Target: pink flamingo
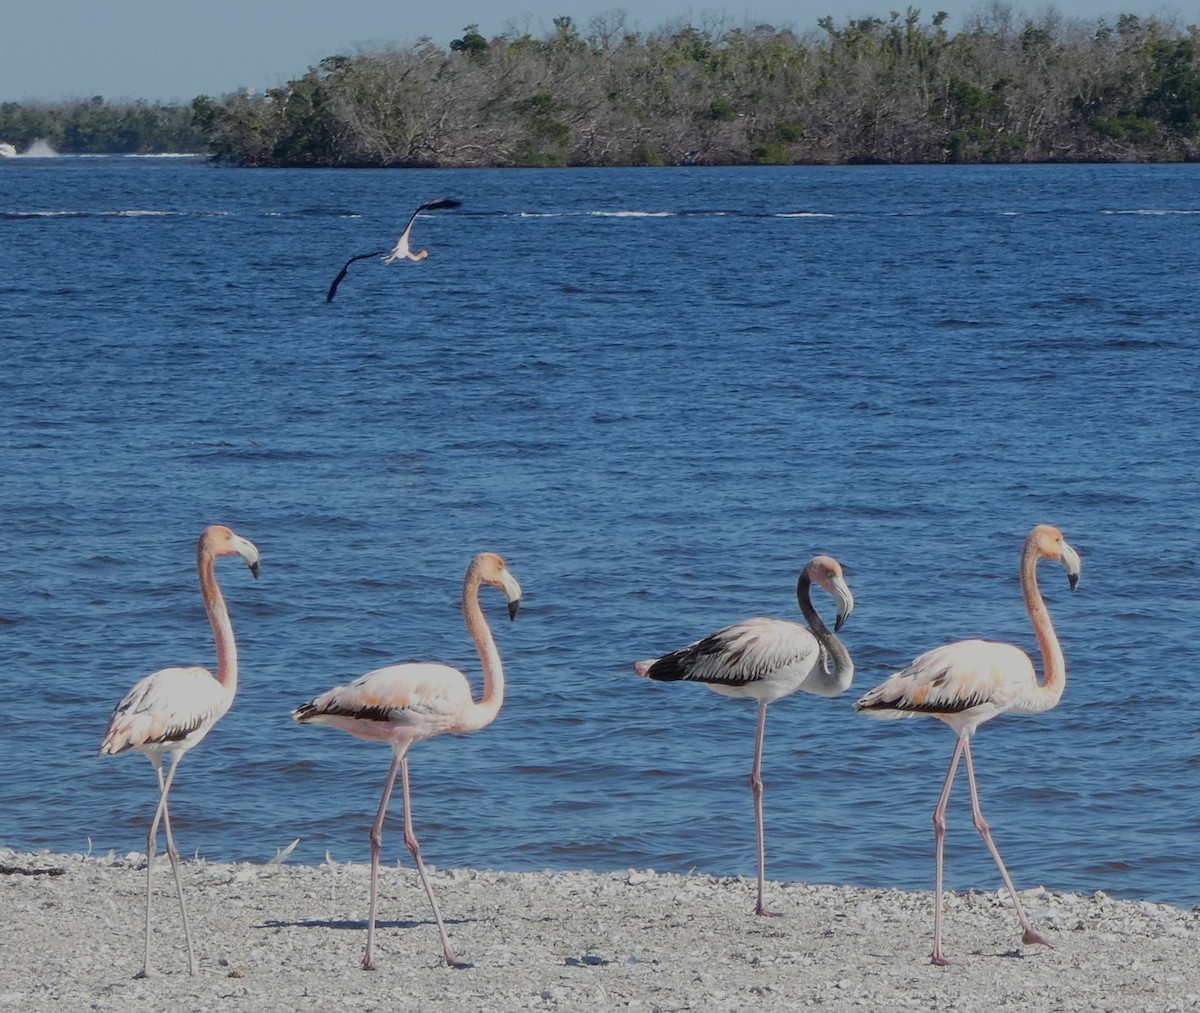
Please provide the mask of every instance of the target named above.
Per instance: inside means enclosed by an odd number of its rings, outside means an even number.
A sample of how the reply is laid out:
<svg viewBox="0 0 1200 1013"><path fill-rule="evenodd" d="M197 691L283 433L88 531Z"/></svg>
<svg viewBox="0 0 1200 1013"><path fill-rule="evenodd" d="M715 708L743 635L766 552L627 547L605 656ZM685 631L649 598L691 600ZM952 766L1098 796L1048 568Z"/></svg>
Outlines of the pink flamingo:
<svg viewBox="0 0 1200 1013"><path fill-rule="evenodd" d="M1036 568L1039 559L1058 560L1065 569L1072 592L1077 588L1081 571L1081 559L1056 527L1039 524L1030 531L1023 546L1020 573L1023 596L1043 657L1044 680L1039 684L1031 658L1014 645L980 640L959 641L928 651L855 702L856 710L878 718L899 718L925 715L939 719L955 730L958 738L944 785L933 815L935 834L935 894L933 964L941 966L949 963L942 949L941 931L945 813L960 757L965 757L975 827L982 836L1010 892L1023 932L1023 944L1053 945L1031 925L980 809L969 739L979 725L1003 712L1038 713L1054 707L1060 700L1066 684L1065 660L1037 583Z"/></svg>
<svg viewBox="0 0 1200 1013"><path fill-rule="evenodd" d="M396 777L400 773L404 810L404 838L432 907L448 966L470 967L455 957L422 860L412 823L407 756L408 748L415 742L441 734L470 732L483 728L495 719L503 702L504 676L500 657L479 602L479 589L484 582L503 591L511 620L516 617L522 590L499 555L482 552L471 561L463 584L462 607L465 623L481 658L484 685L481 699L476 703L466 676L456 669L437 663L405 663L368 672L348 685L335 687L292 711L294 720L302 724L324 724L343 729L359 739L386 742L392 746L393 757L380 805L370 835L371 857L370 892L367 943L362 965L365 970L374 970L373 946L376 920L378 875L385 815Z"/></svg>
<svg viewBox="0 0 1200 1013"><path fill-rule="evenodd" d="M259 552L253 544L223 525L212 525L201 534L197 546L197 570L206 612L216 640L217 676L200 667L163 668L139 681L114 709L98 753L102 756L134 750L144 753L156 770L160 797L148 836L144 966L138 977L156 975L150 961L151 923L151 881L158 825L161 820L180 905L188 954L189 974L198 974L179 870L179 855L173 839L168 812L168 795L179 762L186 752L199 743L231 706L238 683L238 662L233 630L214 571L214 561L217 556L239 555L257 579L259 572ZM170 754L170 764L164 780L162 755Z"/></svg>
<svg viewBox="0 0 1200 1013"><path fill-rule="evenodd" d="M761 765L767 705L798 690L832 698L849 687L855 670L850 655L835 635L827 628L811 602L810 589L814 581L833 597L837 607L835 629L839 632L855 604L839 563L830 556L816 556L805 566L798 579L797 594L800 610L810 628L793 622L761 617L751 618L721 630L663 657L636 662L633 671L652 680L701 682L722 695L758 700L757 731L750 784L754 801L757 836L758 877L756 915L774 915L764 904L765 858Z"/></svg>

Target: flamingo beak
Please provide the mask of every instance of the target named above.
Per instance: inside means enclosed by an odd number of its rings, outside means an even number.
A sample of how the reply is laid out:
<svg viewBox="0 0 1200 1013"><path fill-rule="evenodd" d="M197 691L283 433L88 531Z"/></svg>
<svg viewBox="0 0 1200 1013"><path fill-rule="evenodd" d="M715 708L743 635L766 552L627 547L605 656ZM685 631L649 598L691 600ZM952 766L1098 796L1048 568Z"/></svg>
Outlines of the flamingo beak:
<svg viewBox="0 0 1200 1013"><path fill-rule="evenodd" d="M515 619L519 611L522 589L514 577L505 568L500 575L500 587L504 594L507 602L510 621Z"/></svg>
<svg viewBox="0 0 1200 1013"><path fill-rule="evenodd" d="M1064 540L1060 540L1060 561L1067 574L1070 588L1073 593L1077 590L1081 575L1081 560L1077 552Z"/></svg>
<svg viewBox="0 0 1200 1013"><path fill-rule="evenodd" d="M839 633L853 609L855 604L853 596L844 578L836 575L831 582L830 590L836 602L837 610L834 630Z"/></svg>
<svg viewBox="0 0 1200 1013"><path fill-rule="evenodd" d="M232 546L237 553L244 561L255 579L259 578L259 561L260 555L256 546L247 539L234 535L232 541Z"/></svg>

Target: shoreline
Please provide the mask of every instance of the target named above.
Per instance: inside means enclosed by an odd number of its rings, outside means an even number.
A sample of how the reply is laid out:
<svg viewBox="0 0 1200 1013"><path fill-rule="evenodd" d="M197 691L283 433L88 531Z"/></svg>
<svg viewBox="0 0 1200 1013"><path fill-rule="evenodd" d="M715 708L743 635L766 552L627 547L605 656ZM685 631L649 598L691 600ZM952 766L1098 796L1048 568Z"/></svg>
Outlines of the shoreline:
<svg viewBox="0 0 1200 1013"><path fill-rule="evenodd" d="M160 977L134 979L142 961L145 867L142 853L96 857L0 850L0 1010L326 1010L330 1009L515 1010L927 1010L1184 1011L1200 1007L1200 909L1031 889L1020 893L1033 923L1053 940L1054 948L1024 947L1007 892L947 893L943 932L946 952L963 962L942 969L931 965L932 892L770 882L767 897L778 918L753 915L755 885L751 879L629 870L620 873L429 870L452 944L471 969L446 968L428 902L411 865L391 863L381 869L375 972L362 972L369 866L366 862L313 866L185 861L180 865L200 974L189 978L174 882L164 855L155 864L152 955Z"/></svg>

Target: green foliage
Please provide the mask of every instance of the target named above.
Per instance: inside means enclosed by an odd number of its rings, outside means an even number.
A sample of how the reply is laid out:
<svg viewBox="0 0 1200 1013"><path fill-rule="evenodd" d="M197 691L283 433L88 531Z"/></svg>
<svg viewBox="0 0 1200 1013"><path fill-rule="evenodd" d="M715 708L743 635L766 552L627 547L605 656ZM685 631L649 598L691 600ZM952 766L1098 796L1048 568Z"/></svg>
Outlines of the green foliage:
<svg viewBox="0 0 1200 1013"><path fill-rule="evenodd" d="M732 104L727 99L721 98L710 103L707 113L707 118L713 121L720 122L729 122L737 119L737 113Z"/></svg>
<svg viewBox="0 0 1200 1013"><path fill-rule="evenodd" d="M73 103L45 104L0 103L0 139L22 151L38 139L60 152L76 154L125 153L201 152L205 150L205 136L193 126L189 106L153 104L144 102L110 105L100 96Z"/></svg>
<svg viewBox="0 0 1200 1013"><path fill-rule="evenodd" d="M794 160L790 157L787 145L783 143L768 143L756 146L751 149L751 157L754 163L768 165L787 165L794 164Z"/></svg>
<svg viewBox="0 0 1200 1013"><path fill-rule="evenodd" d="M488 51L488 41L479 33L477 24L472 24L465 27L463 37L450 41L450 50L457 52L463 52L472 57L480 57Z"/></svg>
<svg viewBox="0 0 1200 1013"><path fill-rule="evenodd" d="M1139 158L1200 160L1200 33L1128 14L1081 32L1053 14L1019 20L1006 3L987 5L952 36L944 11L927 20L913 7L880 17L821 18L819 34L802 35L765 26L726 28L721 22L677 25L644 34L628 29L619 11L596 18L587 32L563 16L543 38L516 32L487 39L471 24L445 48L424 38L408 49L330 56L285 85L259 94L195 98L190 107L108 107L100 97L54 108L11 105L0 106L0 138L22 146L39 137L64 150L154 150L153 145L205 146L206 151L249 165L443 166L908 162Z"/></svg>

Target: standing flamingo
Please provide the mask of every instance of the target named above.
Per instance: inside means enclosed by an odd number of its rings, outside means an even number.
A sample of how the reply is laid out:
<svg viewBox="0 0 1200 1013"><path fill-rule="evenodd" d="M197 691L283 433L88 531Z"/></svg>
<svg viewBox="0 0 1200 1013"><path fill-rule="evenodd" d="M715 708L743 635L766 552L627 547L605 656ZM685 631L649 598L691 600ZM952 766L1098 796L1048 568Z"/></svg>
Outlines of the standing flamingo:
<svg viewBox="0 0 1200 1013"><path fill-rule="evenodd" d="M370 893L367 942L362 967L374 971L373 946L376 920L378 875L385 814L399 769L404 807L404 837L433 910L448 966L470 967L455 958L424 866L412 824L407 752L412 743L441 734L471 732L485 727L495 719L503 702L504 675L498 650L479 603L479 589L484 582L503 591L511 620L517 617L522 590L500 556L487 552L477 555L469 565L462 589L462 607L465 623L481 659L484 685L481 699L476 702L464 673L438 663L405 663L371 671L345 686L336 687L293 710L293 719L300 724L324 724L340 728L363 740L388 742L392 747L393 759L370 836L371 856Z"/></svg>
<svg viewBox="0 0 1200 1013"><path fill-rule="evenodd" d="M156 975L150 960L151 923L150 919L151 881L158 825L161 819L179 900L188 955L189 975L198 974L179 870L179 855L172 836L167 801L178 763L186 752L199 743L231 706L238 683L238 662L233 630L213 568L216 556L239 555L257 579L259 572L259 553L254 544L221 525L212 525L201 534L197 546L197 570L206 612L216 640L217 676L200 667L163 668L139 681L114 708L98 755L114 755L131 749L144 753L156 770L160 797L148 836L144 963L139 978ZM170 765L164 780L162 755L170 754Z"/></svg>
<svg viewBox="0 0 1200 1013"><path fill-rule="evenodd" d="M826 626L810 600L811 583L817 583L833 597L837 607L835 630L839 632L855 604L839 563L830 556L815 556L802 570L796 587L799 607L810 628L789 621L758 617L734 624L663 657L640 661L634 664L635 674L659 681L699 681L722 695L758 700L757 731L750 784L754 801L757 836L758 877L756 915L773 915L764 904L765 858L761 765L767 705L799 690L830 698L848 689L855 671L851 657L837 637Z"/></svg>
<svg viewBox="0 0 1200 1013"><path fill-rule="evenodd" d="M878 718L897 718L924 715L939 719L955 730L958 738L944 785L933 815L935 834L935 902L932 962L940 967L949 963L942 949L941 931L945 813L960 757L965 757L974 824L982 836L1010 892L1023 933L1023 944L1053 945L1031 925L980 809L969 739L980 724L1003 712L1038 713L1054 707L1060 700L1066 684L1065 659L1037 583L1036 568L1039 559L1057 559L1065 569L1072 592L1077 589L1081 571L1081 559L1056 527L1038 524L1028 534L1022 551L1020 573L1023 596L1043 657L1044 679L1039 685L1032 660L1015 645L972 639L948 644L922 654L902 670L862 696L855 704L856 710Z"/></svg>

